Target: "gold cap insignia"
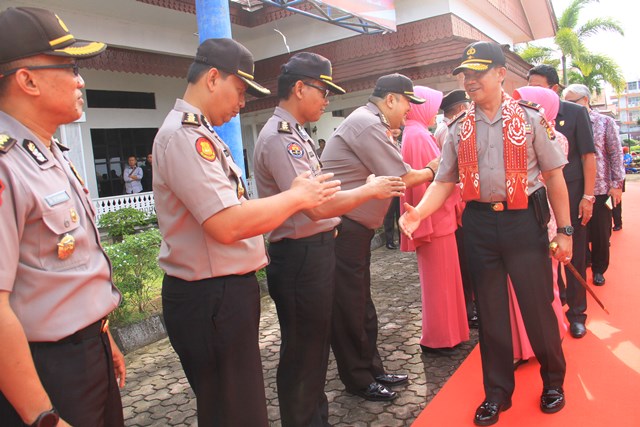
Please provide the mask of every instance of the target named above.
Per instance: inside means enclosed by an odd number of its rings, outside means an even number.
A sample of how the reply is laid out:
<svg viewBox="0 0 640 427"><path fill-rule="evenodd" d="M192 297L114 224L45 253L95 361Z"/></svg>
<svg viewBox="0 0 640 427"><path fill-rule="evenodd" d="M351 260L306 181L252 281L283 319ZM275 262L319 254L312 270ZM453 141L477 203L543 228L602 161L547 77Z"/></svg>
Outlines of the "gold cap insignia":
<svg viewBox="0 0 640 427"><path fill-rule="evenodd" d="M469 59L476 53L476 49L473 47L472 47L467 50L466 55L470 57Z"/></svg>
<svg viewBox="0 0 640 427"><path fill-rule="evenodd" d="M57 245L58 257L59 259L64 260L68 259L73 253L75 249L75 241L74 237L69 234L65 234Z"/></svg>

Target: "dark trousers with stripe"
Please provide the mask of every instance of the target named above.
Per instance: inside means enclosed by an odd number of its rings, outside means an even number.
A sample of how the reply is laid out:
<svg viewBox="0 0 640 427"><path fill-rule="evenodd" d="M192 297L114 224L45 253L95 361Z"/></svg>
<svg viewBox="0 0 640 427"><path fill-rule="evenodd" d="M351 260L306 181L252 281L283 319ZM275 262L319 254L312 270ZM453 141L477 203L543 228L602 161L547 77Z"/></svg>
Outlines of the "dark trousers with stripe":
<svg viewBox="0 0 640 427"><path fill-rule="evenodd" d="M375 376L385 373L377 347L378 324L376 309L371 297L370 264L371 257L370 246L374 232L358 223L343 216L341 232L336 240L336 280L332 322L332 339L331 344L336 360L340 378L348 390L357 390L365 388L375 380Z"/></svg>
<svg viewBox="0 0 640 427"><path fill-rule="evenodd" d="M329 356L331 328L331 316L335 278L335 241L334 230L301 239L285 239L269 244L270 263L267 269L269 292L276 306L281 332L280 359L277 372L277 385L282 427L315 426L319 427L328 426L328 402L324 390Z"/></svg>
<svg viewBox="0 0 640 427"><path fill-rule="evenodd" d="M260 311L259 286L254 274L244 276L227 276L190 282L165 274L162 288L163 316L171 344L178 355L189 383L196 396L198 425L202 427L223 426L268 426L268 421L258 334Z"/></svg>
<svg viewBox="0 0 640 427"><path fill-rule="evenodd" d="M566 367L556 318L551 304L553 299L552 272L548 246L547 230L539 225L536 219L532 201L530 200L528 209L498 212L482 209L473 202L467 204L463 217L465 245L468 252L468 264L473 282L480 325L479 333L484 385L486 398L495 402L505 402L511 398L515 385L513 365L513 348L512 344L507 283L507 275L511 278L520 307L525 327L535 354L541 366L540 372L545 387L562 386Z"/></svg>
<svg viewBox="0 0 640 427"><path fill-rule="evenodd" d="M610 239L612 231L612 211L607 207L605 203L609 196L607 195L598 195L594 204L593 211L593 215L588 225L588 236L591 243L591 267L593 274L597 273L604 274L608 268L610 260Z"/></svg>
<svg viewBox="0 0 640 427"><path fill-rule="evenodd" d="M98 332L98 327L94 336L77 341L57 343L29 343L33 359L39 377L54 406L58 411L62 419L75 427L124 427L122 403L113 367L111 348L107 334ZM25 425L4 396L0 392L0 424L4 427L21 427Z"/></svg>

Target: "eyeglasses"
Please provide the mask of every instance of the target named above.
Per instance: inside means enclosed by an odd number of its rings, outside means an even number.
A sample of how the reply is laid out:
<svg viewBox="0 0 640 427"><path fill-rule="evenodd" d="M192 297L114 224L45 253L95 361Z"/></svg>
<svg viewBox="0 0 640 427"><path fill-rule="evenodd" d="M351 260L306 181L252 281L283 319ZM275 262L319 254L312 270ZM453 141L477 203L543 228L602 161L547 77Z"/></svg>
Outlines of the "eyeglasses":
<svg viewBox="0 0 640 427"><path fill-rule="evenodd" d="M584 97L580 97L576 99L571 100L569 99L565 99L565 101L573 103L576 103L585 97L583 96Z"/></svg>
<svg viewBox="0 0 640 427"><path fill-rule="evenodd" d="M34 66L26 66L13 69L5 71L0 73L0 78L4 77L17 72L22 69L29 70L57 69L72 69L75 77L79 76L80 72L79 71L79 67L77 63L67 63L63 64L57 64Z"/></svg>
<svg viewBox="0 0 640 427"><path fill-rule="evenodd" d="M330 90L327 88L313 84L309 83L303 81L303 84L307 86L312 87L319 90L320 92L324 93L324 98L326 99L329 95L330 94Z"/></svg>

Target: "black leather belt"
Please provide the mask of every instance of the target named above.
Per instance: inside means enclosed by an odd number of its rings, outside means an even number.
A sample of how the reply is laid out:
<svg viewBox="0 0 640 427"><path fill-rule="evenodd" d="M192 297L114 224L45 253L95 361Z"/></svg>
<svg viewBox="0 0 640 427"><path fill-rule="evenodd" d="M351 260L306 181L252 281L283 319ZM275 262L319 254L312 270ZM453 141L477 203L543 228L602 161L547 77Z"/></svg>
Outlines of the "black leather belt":
<svg viewBox="0 0 640 427"><path fill-rule="evenodd" d="M502 202L496 202L484 203L486 202L469 201L466 206L472 209L476 210L480 210L496 212L500 212L508 210L508 206L506 201Z"/></svg>
<svg viewBox="0 0 640 427"><path fill-rule="evenodd" d="M88 339L100 336L103 333L107 332L109 323L108 319L104 318L97 321L78 331L73 334L66 337L58 341L52 342L31 342L30 344L40 345L44 345L63 344L72 343L76 344Z"/></svg>
<svg viewBox="0 0 640 427"><path fill-rule="evenodd" d="M297 239L283 238L282 240L275 242L270 243L272 244L278 244L285 243L289 244L302 243L322 243L327 242L333 240L337 237L338 233L338 227L335 227L329 231L317 233L313 235L302 238Z"/></svg>

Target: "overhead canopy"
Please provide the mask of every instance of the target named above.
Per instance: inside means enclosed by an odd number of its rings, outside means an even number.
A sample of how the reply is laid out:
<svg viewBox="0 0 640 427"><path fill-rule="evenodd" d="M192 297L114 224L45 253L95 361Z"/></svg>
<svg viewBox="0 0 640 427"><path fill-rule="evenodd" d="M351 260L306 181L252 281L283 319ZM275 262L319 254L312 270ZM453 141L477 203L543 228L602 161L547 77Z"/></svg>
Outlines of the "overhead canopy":
<svg viewBox="0 0 640 427"><path fill-rule="evenodd" d="M396 32L396 20L394 0L257 0L233 0L234 2L242 4L245 9L253 11L258 9L257 2L270 5L316 19L364 34L370 34Z"/></svg>

